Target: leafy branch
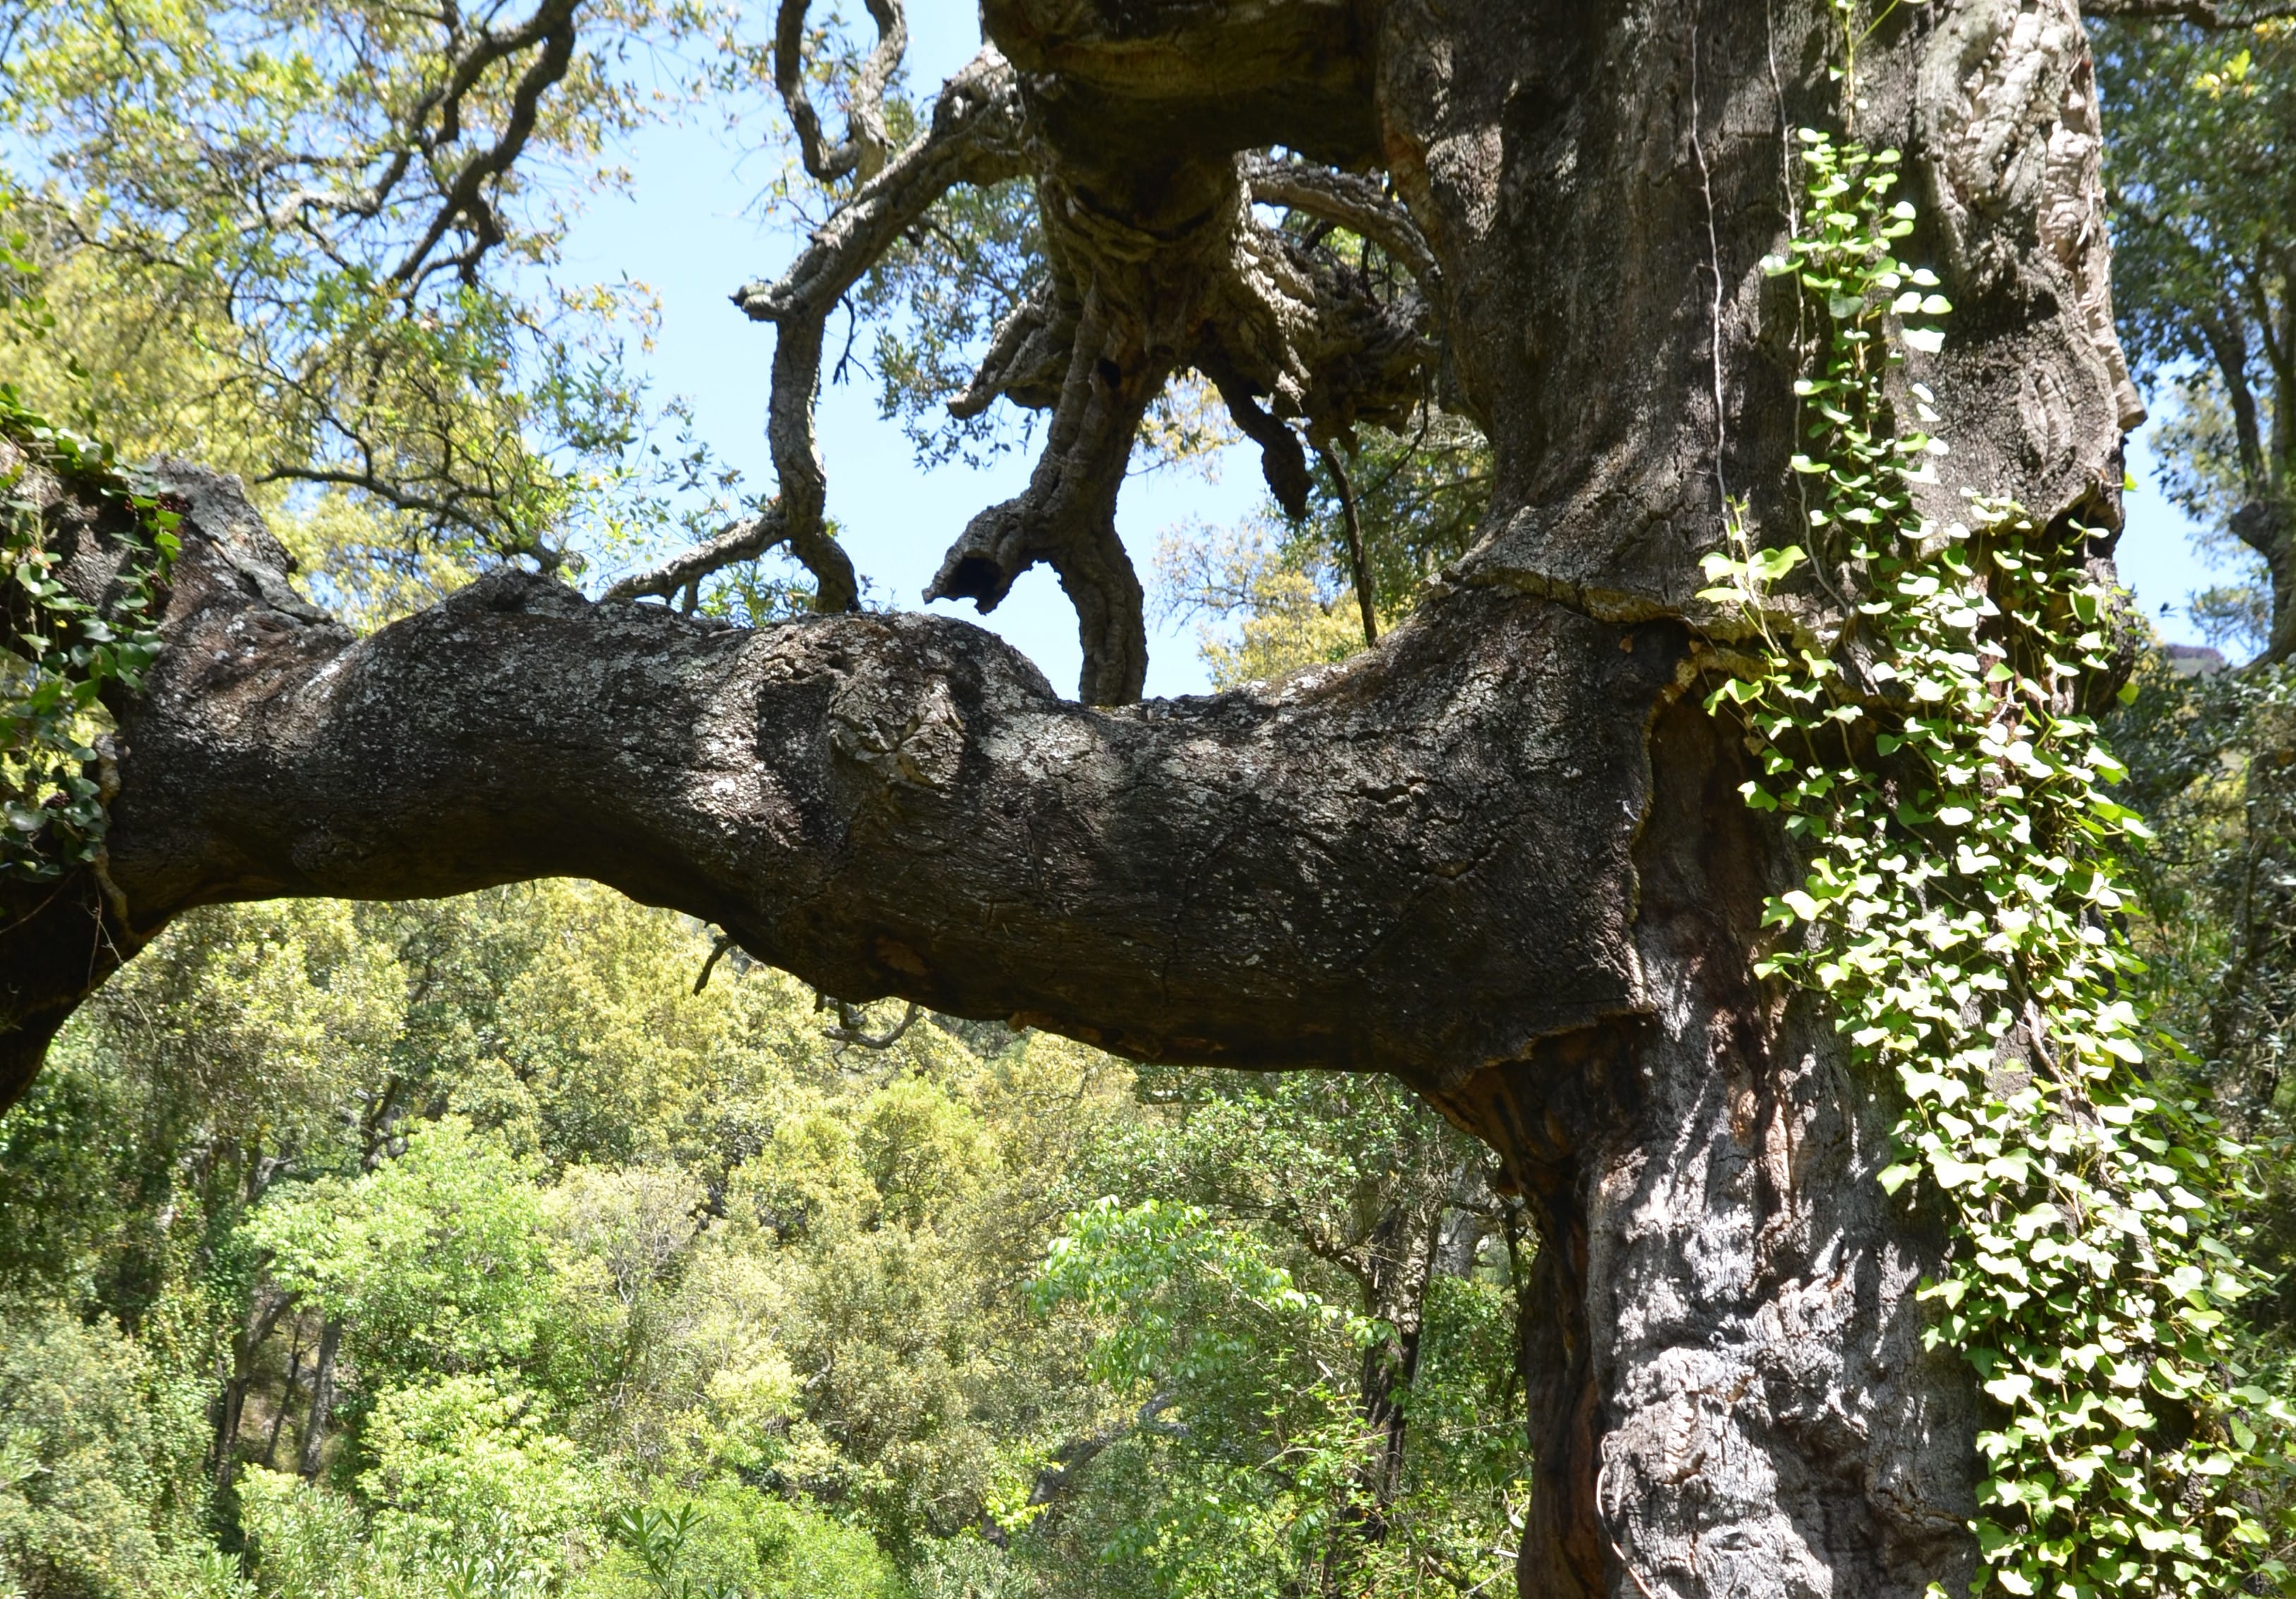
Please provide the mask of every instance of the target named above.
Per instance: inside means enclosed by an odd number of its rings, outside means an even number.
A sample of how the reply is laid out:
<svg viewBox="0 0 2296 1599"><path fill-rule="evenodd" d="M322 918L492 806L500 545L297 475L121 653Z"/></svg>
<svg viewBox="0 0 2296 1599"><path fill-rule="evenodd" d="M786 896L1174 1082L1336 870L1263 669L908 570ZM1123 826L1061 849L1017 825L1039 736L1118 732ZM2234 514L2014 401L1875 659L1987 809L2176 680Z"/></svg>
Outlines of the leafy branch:
<svg viewBox="0 0 2296 1599"><path fill-rule="evenodd" d="M100 866L108 816L93 737L102 700L110 692L135 693L159 649L157 596L177 546L178 512L114 462L111 448L53 425L24 406L13 387L0 383L0 439L13 447L14 462L0 471L0 877L53 882L75 867ZM130 554L102 603L84 598L65 583L31 480L43 468L93 498L112 502L128 511Z"/></svg>

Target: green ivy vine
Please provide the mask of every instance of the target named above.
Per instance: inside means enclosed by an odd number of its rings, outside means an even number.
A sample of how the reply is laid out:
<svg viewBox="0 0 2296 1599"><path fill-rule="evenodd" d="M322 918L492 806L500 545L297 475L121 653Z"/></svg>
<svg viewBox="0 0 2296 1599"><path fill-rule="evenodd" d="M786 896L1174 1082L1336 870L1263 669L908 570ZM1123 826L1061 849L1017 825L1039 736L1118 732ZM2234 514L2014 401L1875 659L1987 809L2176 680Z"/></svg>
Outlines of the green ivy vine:
<svg viewBox="0 0 2296 1599"><path fill-rule="evenodd" d="M0 880L52 882L75 867L101 865L107 813L94 738L101 726L101 699L108 686L135 692L158 651L157 597L177 547L178 512L164 505L152 486L117 466L111 448L53 425L25 405L13 387L0 383L0 436L17 447L18 461L0 476ZM54 473L86 497L119 502L129 510L135 551L117 578L109 603L93 603L74 594L58 575L59 554L48 545L42 510L27 481L36 465Z"/></svg>
<svg viewBox="0 0 2296 1599"><path fill-rule="evenodd" d="M1739 617L1754 642L1706 706L1742 720L1765 775L1743 786L1750 805L1777 815L1808 862L1804 882L1767 906L1779 943L1757 969L1824 996L1856 1059L1891 1072L1905 1095L1883 1188L1945 1218L1950 1242L1941 1275L1923 1286L1931 1347L1951 1346L1973 1367L1990 1409L1980 1433L1977 1594L2102 1595L2230 1594L2251 1574L2285 1582L2258 1506L2288 1464L2289 1406L2238 1377L2230 1308L2259 1283L2228 1240L2223 1205L2246 1197L2243 1152L2147 1058L2178 1058L2174 1043L2152 1032L2131 997L2141 966L2122 936L2114 840L2143 827L2104 788L2124 775L2079 706L2084 682L2108 669L2107 590L2083 561L2087 528L2039 525L2018 505L1966 490L1966 519L1941 527L1915 511L1915 486L1938 480L1935 396L1892 378L1908 349L1937 350L1948 305L1933 275L1896 258L1915 208L1892 199L1900 158L1805 129L1798 135L1809 204L1788 245L1763 270L1796 280L1820 331L1821 354L1798 384L1808 449L1792 459L1808 518L1800 541L1758 548L1742 504L1731 504L1705 594ZM1775 586L1805 562L1828 588L1847 578L1846 623L1819 637L1794 619ZM1901 427L1892 391L1911 404L1921 427Z"/></svg>

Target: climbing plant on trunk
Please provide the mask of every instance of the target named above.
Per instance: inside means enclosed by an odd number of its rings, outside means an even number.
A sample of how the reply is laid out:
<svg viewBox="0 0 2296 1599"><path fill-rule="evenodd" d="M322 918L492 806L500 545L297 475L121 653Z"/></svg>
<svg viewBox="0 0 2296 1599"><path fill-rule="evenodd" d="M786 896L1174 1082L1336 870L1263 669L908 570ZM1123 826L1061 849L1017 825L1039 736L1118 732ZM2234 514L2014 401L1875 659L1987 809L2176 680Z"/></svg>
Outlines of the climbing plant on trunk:
<svg viewBox="0 0 2296 1599"><path fill-rule="evenodd" d="M1942 332L1903 320L1949 312L1933 274L1895 258L1892 242L1913 231L1914 206L1890 202L1900 158L1803 131L1808 224L1766 268L1799 282L1825 327L1823 365L1795 385L1813 415L1793 469L1816 489L1800 542L1753 550L1749 534L1706 560L1717 600L1736 606L1761 637L1753 661L1711 693L1708 709L1743 717L1764 768L1742 791L1805 846L1808 875L1770 901L1766 921L1785 931L1781 947L1757 965L1827 997L1856 1059L1891 1070L1906 1101L1883 1188L1943 1211L1952 1237L1943 1270L1919 1292L1937 1311L1929 1338L1966 1358L1997 1411L1977 1441L1988 1465L1974 1523L1988 1575L1972 1591L2133 1593L2225 1589L2252 1573L2285 1577L2250 1496L2269 1491L2292 1413L2284 1398L2239 1382L2230 1307L2264 1283L2236 1251L2220 1210L2244 1155L2202 1108L2144 1071L2147 1031L2127 995L2138 967L2114 918L2125 901L2110 845L2136 818L2100 787L2124 774L2079 708L2084 687L2113 669L2103 626L2112 591L2076 558L2096 531L2075 519L2045 531L2021 507L1968 491L1967 520L1941 524L1915 512L1913 491L1937 480L1941 440L1897 425L1887 381L1908 348L1939 349ZM1814 548L1862 576L1856 615L1825 638L1798 637L1764 605L1769 587ZM1923 423L1940 421L1926 385L1905 394Z"/></svg>

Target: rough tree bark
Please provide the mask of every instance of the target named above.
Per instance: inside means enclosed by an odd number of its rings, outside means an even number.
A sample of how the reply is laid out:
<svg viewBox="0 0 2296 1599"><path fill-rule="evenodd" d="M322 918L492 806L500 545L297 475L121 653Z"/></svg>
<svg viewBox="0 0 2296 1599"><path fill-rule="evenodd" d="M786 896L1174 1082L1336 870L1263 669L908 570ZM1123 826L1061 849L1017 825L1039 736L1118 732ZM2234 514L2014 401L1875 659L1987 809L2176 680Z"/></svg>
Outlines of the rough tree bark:
<svg viewBox="0 0 2296 1599"><path fill-rule="evenodd" d="M329 1317L324 1323L311 1376L309 1394L298 1446L297 1471L305 1480L316 1481L321 1472L336 1393L338 1358L344 1324L340 1319Z"/></svg>
<svg viewBox="0 0 2296 1599"><path fill-rule="evenodd" d="M1368 1314L1389 1330L1363 1349L1359 1382L1365 1425L1372 1440L1365 1475L1373 1532L1382 1535L1388 1513L1403 1488L1407 1421L1404 1395L1417 1376L1428 1296L1436 1270L1443 1215L1441 1196L1430 1205L1398 1205L1382 1217L1359 1251L1358 1280L1364 1288Z"/></svg>
<svg viewBox="0 0 2296 1599"><path fill-rule="evenodd" d="M170 467L189 513L158 668L119 716L108 873L0 906L0 1096L21 1090L53 1029L108 970L187 906L273 895L438 895L526 876L577 873L720 923L750 952L852 1000L894 994L960 1014L1042 1025L1143 1059L1395 1071L1496 1147L1538 1222L1535 1510L1521 1557L1524 1594L1905 1597L1966 1578L1976 1401L1955 1360L1922 1353L1913 1288L1937 1242L1870 1180L1885 1158L1890 1087L1851 1072L1822 1016L1751 976L1761 898L1792 870L1785 845L1742 805L1742 749L1697 702L1727 626L1694 595L1729 493L1768 528L1790 528L1799 317L1792 288L1759 275L1793 208L1789 128L1844 121L1827 6L1664 0L990 0L967 106L1017 119L1054 257L1054 290L1001 333L980 392L1052 408L1054 450L1022 498L981 514L951 553L938 590L993 603L1029 562L1055 563L1086 620L1089 699L1137 692L1137 587L1111 520L1125 427L1166 373L1193 365L1219 385L1284 489L1294 455L1443 381L1494 441L1497 485L1485 535L1406 623L1353 662L1215 697L1097 709L1066 700L994 637L945 619L843 613L743 632L506 572L361 641L291 592L283 555L226 480ZM1920 360L1956 449L1948 479L2113 528L2120 431L2136 414L2111 327L2087 53L2071 0L1944 0L1892 12L1859 49L1856 133L1906 149L1925 226L1906 249L1940 269L1959 308L1946 354ZM1262 169L1267 187L1424 240L1416 299L1367 302L1254 222L1250 161L1279 146L1330 181ZM86 592L110 580L107 530L60 500L52 524ZM899 155L859 191L890 206L920 166ZM1402 209L1346 176L1383 168Z"/></svg>

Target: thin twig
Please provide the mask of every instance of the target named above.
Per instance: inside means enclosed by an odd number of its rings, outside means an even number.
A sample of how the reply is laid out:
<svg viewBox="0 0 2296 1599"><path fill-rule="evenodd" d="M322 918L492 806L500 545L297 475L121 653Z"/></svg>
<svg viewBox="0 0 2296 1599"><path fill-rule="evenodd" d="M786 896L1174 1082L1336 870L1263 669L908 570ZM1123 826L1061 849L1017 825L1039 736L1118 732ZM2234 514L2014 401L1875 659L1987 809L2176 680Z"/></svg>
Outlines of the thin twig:
<svg viewBox="0 0 2296 1599"><path fill-rule="evenodd" d="M701 970L693 987L693 992L696 996L702 993L717 964L734 944L734 940L731 933L720 935L714 942L712 949Z"/></svg>
<svg viewBox="0 0 2296 1599"><path fill-rule="evenodd" d="M1377 643L1377 627L1375 610L1357 504L1350 479L1337 452L1320 442L1316 447L1320 460L1332 477L1338 491L1346 532L1352 574L1367 645Z"/></svg>
<svg viewBox="0 0 2296 1599"><path fill-rule="evenodd" d="M857 1045L873 1050L885 1050L898 1043L922 1013L922 1008L915 1002L909 1002L900 1022L882 1035L871 1035L865 1030L858 1008L844 1001L837 1001L840 1025L824 1029L825 1037L840 1043Z"/></svg>

